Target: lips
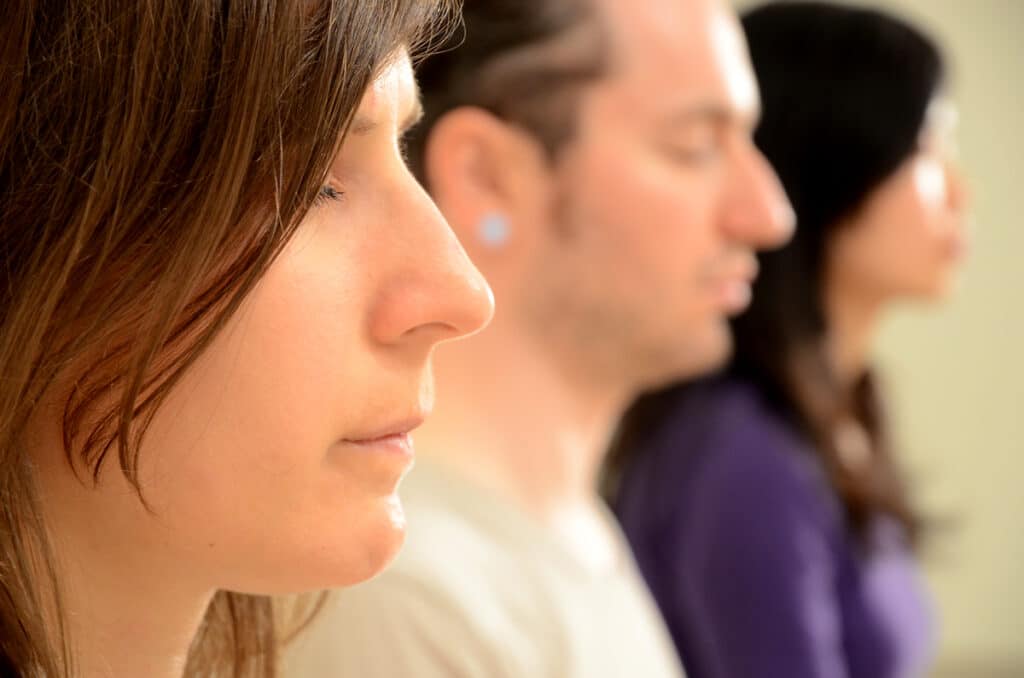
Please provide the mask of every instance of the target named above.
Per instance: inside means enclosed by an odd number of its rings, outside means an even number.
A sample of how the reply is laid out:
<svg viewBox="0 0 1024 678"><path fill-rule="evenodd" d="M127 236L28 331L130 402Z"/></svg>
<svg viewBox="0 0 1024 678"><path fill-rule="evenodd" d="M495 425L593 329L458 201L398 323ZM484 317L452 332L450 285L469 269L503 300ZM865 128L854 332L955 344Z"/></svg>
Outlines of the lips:
<svg viewBox="0 0 1024 678"><path fill-rule="evenodd" d="M405 466L414 455L414 446L412 436L407 433L403 435L397 434L377 438L352 441L347 439L344 444L349 448L363 453L387 457L396 457L402 459Z"/></svg>
<svg viewBox="0 0 1024 678"><path fill-rule="evenodd" d="M414 442L410 432L423 422L421 418L407 421L397 422L367 433L345 438L341 442L344 447L356 453L358 457L366 459L373 458L383 463L387 460L397 460L399 464L398 470L403 473L407 470L415 454ZM394 471L391 461L386 461L386 466ZM390 479L393 475L389 471L386 475Z"/></svg>
<svg viewBox="0 0 1024 678"><path fill-rule="evenodd" d="M735 258L726 265L721 266L716 273L709 279L709 286L715 299L725 312L729 314L741 312L749 305L751 298L751 284L757 275L759 267L756 258L752 253L745 253Z"/></svg>
<svg viewBox="0 0 1024 678"><path fill-rule="evenodd" d="M759 272L759 264L757 259L752 253L748 253L727 272L726 277L749 284L756 278Z"/></svg>
<svg viewBox="0 0 1024 678"><path fill-rule="evenodd" d="M713 266L709 268L709 276L714 284L729 282L741 282L749 284L757 277L759 270L759 263L754 253L746 250L732 250Z"/></svg>
<svg viewBox="0 0 1024 678"><path fill-rule="evenodd" d="M400 420L374 428L368 428L364 431L344 438L344 442L359 445L397 444L409 439L411 432L424 423L425 415L416 415L411 417Z"/></svg>

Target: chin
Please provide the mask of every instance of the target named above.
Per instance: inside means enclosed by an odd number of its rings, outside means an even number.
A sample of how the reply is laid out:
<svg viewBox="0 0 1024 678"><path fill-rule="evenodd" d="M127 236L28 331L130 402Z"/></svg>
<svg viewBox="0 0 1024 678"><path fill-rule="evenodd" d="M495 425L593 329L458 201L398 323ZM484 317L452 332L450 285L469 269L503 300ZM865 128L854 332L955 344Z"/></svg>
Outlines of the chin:
<svg viewBox="0 0 1024 678"><path fill-rule="evenodd" d="M259 595L287 595L326 589L344 588L364 582L378 575L394 560L404 543L406 531L404 515L396 497L388 506L365 507L356 520L352 515L338 517L335 521L335 532L323 527L293 536L292 547L276 554L272 563L263 558L261 575L249 580L246 584L228 588Z"/></svg>
<svg viewBox="0 0 1024 678"><path fill-rule="evenodd" d="M338 576L333 577L324 588L342 588L362 583L378 575L390 565L398 554L404 541L404 531L386 542L382 541L371 546L367 546L362 554L363 558L358 563L354 563L343 572L338 571Z"/></svg>
<svg viewBox="0 0 1024 678"><path fill-rule="evenodd" d="M693 342L690 360L690 377L698 377L717 370L725 366L732 354L733 344L732 336L728 324L724 321L714 323L701 334L699 341Z"/></svg>
<svg viewBox="0 0 1024 678"><path fill-rule="evenodd" d="M727 323L720 322L706 328L700 334L694 333L678 342L683 351L676 351L673 359L669 365L670 369L665 369L667 363L662 363L660 372L644 386L649 389L662 388L677 382L695 379L717 371L726 365L732 354L732 338Z"/></svg>
<svg viewBox="0 0 1024 678"><path fill-rule="evenodd" d="M699 376L720 370L726 366L732 354L732 338L727 334L721 341L708 349L707 352L703 355L704 359L702 364L695 369L695 376Z"/></svg>
<svg viewBox="0 0 1024 678"><path fill-rule="evenodd" d="M379 525L370 530L366 530L361 538L353 536L342 547L342 556L336 567L325 573L329 580L323 587L337 588L355 585L372 578L381 572L395 559L404 543L406 534L406 524L404 512L397 495L393 495L382 507L374 507L383 514L379 518Z"/></svg>

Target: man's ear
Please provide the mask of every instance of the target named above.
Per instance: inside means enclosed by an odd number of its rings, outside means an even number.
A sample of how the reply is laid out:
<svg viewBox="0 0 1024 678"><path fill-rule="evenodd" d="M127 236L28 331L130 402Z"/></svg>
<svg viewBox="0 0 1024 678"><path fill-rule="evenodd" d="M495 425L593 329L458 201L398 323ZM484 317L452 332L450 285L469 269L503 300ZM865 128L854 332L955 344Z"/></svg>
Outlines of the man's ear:
<svg viewBox="0 0 1024 678"><path fill-rule="evenodd" d="M550 170L545 153L537 140L524 131L477 107L459 107L445 114L432 128L425 148L424 161L425 181L435 201L470 254L495 243L488 243L488 228L498 220L503 221L511 241L521 241L535 225L531 223L538 204L545 204L550 187Z"/></svg>

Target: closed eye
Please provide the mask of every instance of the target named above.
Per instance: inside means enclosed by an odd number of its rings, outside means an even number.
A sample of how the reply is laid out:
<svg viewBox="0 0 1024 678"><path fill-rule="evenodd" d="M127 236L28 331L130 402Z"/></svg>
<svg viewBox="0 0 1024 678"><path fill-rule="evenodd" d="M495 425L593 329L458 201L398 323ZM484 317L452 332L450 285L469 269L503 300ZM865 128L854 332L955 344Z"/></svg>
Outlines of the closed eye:
<svg viewBox="0 0 1024 678"><path fill-rule="evenodd" d="M716 145L702 145L700 146L681 147L676 146L669 149L668 151L675 160L684 164L697 166L711 163L719 159L721 154L721 149Z"/></svg>
<svg viewBox="0 0 1024 678"><path fill-rule="evenodd" d="M329 201L340 201L345 193L329 185L323 185L314 199L312 205L314 208L322 205Z"/></svg>

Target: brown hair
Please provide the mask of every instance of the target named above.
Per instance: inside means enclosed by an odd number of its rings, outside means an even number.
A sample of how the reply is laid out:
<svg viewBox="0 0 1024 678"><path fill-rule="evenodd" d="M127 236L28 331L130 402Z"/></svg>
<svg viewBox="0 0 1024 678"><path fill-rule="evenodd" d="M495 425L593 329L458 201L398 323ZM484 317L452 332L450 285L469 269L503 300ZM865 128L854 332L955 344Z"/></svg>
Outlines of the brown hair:
<svg viewBox="0 0 1024 678"><path fill-rule="evenodd" d="M424 61L418 72L425 114L423 122L408 135L408 153L413 170L421 180L425 179L423 155L431 129L445 113L461 106L479 107L533 134L552 157L573 136L577 101L581 87L601 76L606 70L607 48L602 22L591 0L465 0L463 11L465 31L454 35L445 47Z"/></svg>
<svg viewBox="0 0 1024 678"><path fill-rule="evenodd" d="M170 390L217 333L287 241L320 188L330 162L369 82L399 47L421 48L453 11L454 0L247 0L34 2L27 0L8 6L0 31L0 80L5 88L0 114L0 360L0 671L5 675L72 676L74 668L61 607L59 583L23 438L27 423L44 395L68 383L62 422L65 452L71 468L85 467L95 477L113 450L125 476L137 489L138 445L152 416ZM222 592L215 596L189 658L188 675L273 676L276 638L269 599Z"/></svg>

